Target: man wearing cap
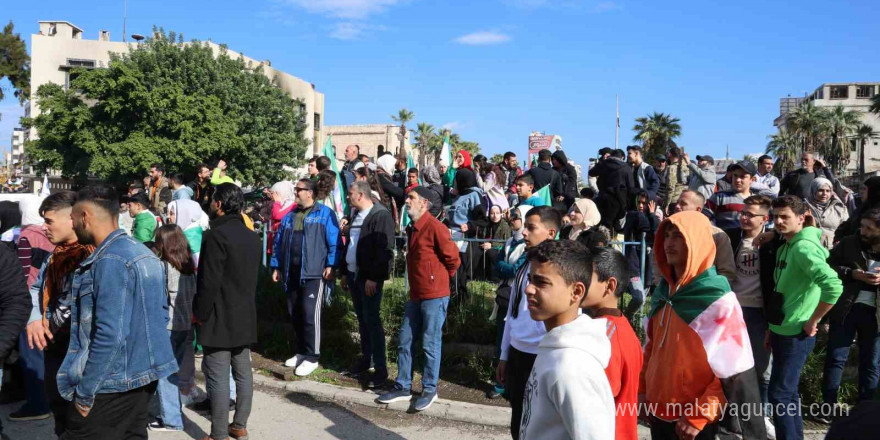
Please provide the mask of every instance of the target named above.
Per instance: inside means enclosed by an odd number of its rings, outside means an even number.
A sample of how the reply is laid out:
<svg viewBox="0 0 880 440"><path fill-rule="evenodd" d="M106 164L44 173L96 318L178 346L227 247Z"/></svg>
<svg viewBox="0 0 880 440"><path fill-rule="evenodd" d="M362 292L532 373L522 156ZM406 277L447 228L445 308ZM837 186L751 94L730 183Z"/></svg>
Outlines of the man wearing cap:
<svg viewBox="0 0 880 440"><path fill-rule="evenodd" d="M696 156L697 163L691 162L688 154L683 153L683 160L687 165L690 172L690 178L688 184L689 189L696 191L708 199L713 195L717 178L714 168L714 159L710 156L706 155L702 156Z"/></svg>
<svg viewBox="0 0 880 440"><path fill-rule="evenodd" d="M740 216L744 206L745 199L752 195L751 186L758 168L750 161L744 160L733 165L731 172L733 189L713 194L706 203L706 207L703 211L720 229L728 230L740 228Z"/></svg>
<svg viewBox="0 0 880 440"><path fill-rule="evenodd" d="M157 227L157 221L155 215L149 210L150 200L144 192L140 192L131 196L128 200L128 209L129 215L133 218L132 233L132 237L136 240L142 243L152 241Z"/></svg>

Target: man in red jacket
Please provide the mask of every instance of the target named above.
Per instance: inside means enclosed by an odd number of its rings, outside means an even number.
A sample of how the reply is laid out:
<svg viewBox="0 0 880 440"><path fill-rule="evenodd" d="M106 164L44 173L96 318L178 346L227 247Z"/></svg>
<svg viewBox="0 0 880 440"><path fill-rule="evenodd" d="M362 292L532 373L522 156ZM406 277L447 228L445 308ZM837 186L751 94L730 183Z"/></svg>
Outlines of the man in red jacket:
<svg viewBox="0 0 880 440"><path fill-rule="evenodd" d="M408 244L407 267L410 290L410 299L407 303L399 337L398 374L394 390L380 396L377 401L384 404L411 399L412 371L412 347L417 336L421 338L425 359L422 383L423 393L416 399L414 410L421 411L427 409L437 398L437 385L441 357L442 327L445 320L450 295L449 281L460 265L459 251L452 240L449 230L438 220L428 213L432 203L428 200L431 191L426 187L416 187L407 194L406 201L412 223L407 228Z"/></svg>

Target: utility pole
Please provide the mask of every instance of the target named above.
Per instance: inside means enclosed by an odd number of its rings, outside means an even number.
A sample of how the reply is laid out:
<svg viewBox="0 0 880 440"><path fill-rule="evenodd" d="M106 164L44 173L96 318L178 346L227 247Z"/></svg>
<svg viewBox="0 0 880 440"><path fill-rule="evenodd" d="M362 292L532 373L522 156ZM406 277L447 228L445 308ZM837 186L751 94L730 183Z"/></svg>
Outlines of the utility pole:
<svg viewBox="0 0 880 440"><path fill-rule="evenodd" d="M123 28L123 42L126 42L126 30L127 10L127 0L124 0L124 7Z"/></svg>
<svg viewBox="0 0 880 440"><path fill-rule="evenodd" d="M615 149L619 149L619 130L620 126L619 107L619 97L620 96L616 95L616 116L615 139Z"/></svg>

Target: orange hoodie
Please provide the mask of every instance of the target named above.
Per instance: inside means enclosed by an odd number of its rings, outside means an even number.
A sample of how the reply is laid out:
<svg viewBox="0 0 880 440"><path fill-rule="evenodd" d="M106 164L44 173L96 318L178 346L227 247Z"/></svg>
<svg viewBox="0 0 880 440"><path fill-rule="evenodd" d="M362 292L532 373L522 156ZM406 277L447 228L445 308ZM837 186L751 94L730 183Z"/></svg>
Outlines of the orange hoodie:
<svg viewBox="0 0 880 440"><path fill-rule="evenodd" d="M639 394L644 394L654 416L665 421L673 422L684 416L690 424L701 430L708 424L719 420L723 406L726 402L721 382L710 366L704 344L700 337L668 302L654 312L649 319L647 332L648 338L645 348L643 368L640 380ZM679 290L712 267L716 252L710 222L701 212L681 212L671 216L662 222L655 236L655 258L664 279L668 285L670 299ZM675 281L672 276L673 268L668 264L664 247L666 230L673 225L683 234L687 248L687 263L683 274L677 274Z"/></svg>

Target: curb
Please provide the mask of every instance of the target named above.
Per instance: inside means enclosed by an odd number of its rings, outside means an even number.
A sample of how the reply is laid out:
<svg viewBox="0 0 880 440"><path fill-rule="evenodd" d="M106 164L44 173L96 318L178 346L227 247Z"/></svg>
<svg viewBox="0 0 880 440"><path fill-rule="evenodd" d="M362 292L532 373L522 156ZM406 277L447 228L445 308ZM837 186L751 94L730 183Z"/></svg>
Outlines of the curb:
<svg viewBox="0 0 880 440"><path fill-rule="evenodd" d="M379 396L374 393L335 385L306 380L299 380L288 382L268 377L256 372L253 379L254 384L295 393L307 395L319 400L342 402L403 412L410 412L410 402L397 402L390 404L380 404L374 401ZM438 398L430 408L421 412L429 416L462 422L501 427L510 427L511 409L506 407L499 407L454 401Z"/></svg>

